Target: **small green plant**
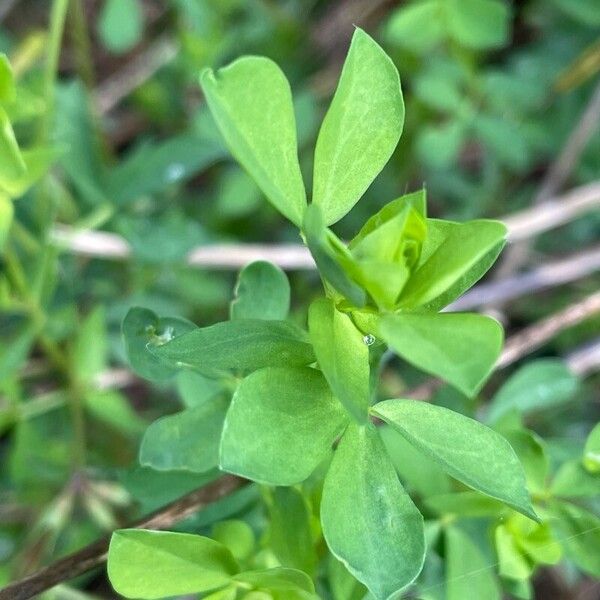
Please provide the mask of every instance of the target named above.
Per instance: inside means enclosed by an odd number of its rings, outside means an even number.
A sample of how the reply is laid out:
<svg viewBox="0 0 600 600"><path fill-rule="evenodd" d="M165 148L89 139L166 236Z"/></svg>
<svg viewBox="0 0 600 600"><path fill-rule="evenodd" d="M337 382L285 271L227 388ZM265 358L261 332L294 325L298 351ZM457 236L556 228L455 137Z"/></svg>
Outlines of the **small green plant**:
<svg viewBox="0 0 600 600"><path fill-rule="evenodd" d="M380 430L403 440L453 478L536 521L522 466L509 442L493 429L444 407L408 399L378 399L378 372L387 348L415 367L441 378L469 397L478 392L493 368L502 347L502 327L489 316L440 312L488 271L503 246L506 230L500 222L483 220L459 223L428 218L424 189L395 199L370 218L347 245L328 228L350 211L392 155L404 127L404 106L398 72L389 57L365 32L356 29L335 95L321 127L315 149L312 200L309 205L297 156L295 120L289 84L276 64L263 57L245 57L218 71L204 70L200 80L210 110L232 154L253 178L269 201L297 227L316 262L326 293L308 306L308 332L289 318L290 288L284 273L269 263L254 263L242 270L228 321L201 328L180 318L161 318L147 309L133 308L124 320L123 331L130 363L142 376L159 381L185 372L193 387L187 410L152 423L143 439L140 463L161 470L183 469L204 474L219 469L265 485L275 498L287 488L293 494L278 504L289 510L297 487L310 485L320 518L316 527L333 555L379 600L395 597L418 577L423 565L426 545L423 517L401 483ZM271 565L259 571L233 555L227 545L198 535L123 530L114 535L109 556L109 575L116 590L127 597L155 598L184 593L213 592L210 598L315 598L311 567L296 559L297 570ZM288 536L297 536L296 524L290 519Z"/></svg>

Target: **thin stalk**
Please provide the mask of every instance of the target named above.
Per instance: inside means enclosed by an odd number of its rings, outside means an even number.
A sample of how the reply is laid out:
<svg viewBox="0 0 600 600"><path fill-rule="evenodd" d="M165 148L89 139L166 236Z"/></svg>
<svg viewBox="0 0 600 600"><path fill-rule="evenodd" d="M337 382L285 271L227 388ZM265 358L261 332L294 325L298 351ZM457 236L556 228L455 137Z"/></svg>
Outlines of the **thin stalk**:
<svg viewBox="0 0 600 600"><path fill-rule="evenodd" d="M53 121L55 102L55 87L58 69L61 46L66 16L69 4L69 0L53 0L50 16L48 47L47 58L44 75L44 95L46 103L46 110L43 117L40 133L40 142L45 143L48 139Z"/></svg>

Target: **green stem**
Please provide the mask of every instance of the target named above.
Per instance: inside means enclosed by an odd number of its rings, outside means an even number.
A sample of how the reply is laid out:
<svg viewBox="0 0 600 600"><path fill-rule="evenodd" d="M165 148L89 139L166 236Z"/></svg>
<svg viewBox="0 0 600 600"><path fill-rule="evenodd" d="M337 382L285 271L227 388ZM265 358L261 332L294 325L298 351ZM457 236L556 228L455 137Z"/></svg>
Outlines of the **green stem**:
<svg viewBox="0 0 600 600"><path fill-rule="evenodd" d="M81 0L71 0L69 17L72 28L70 34L73 42L78 74L85 84L87 88L91 90L95 83L95 79L92 58L90 37L87 24L85 17L85 10Z"/></svg>
<svg viewBox="0 0 600 600"><path fill-rule="evenodd" d="M45 143L48 139L53 121L55 101L55 87L58 69L61 46L69 0L53 0L50 16L48 48L46 65L44 75L44 94L46 102L46 110L44 114L40 134L40 142Z"/></svg>

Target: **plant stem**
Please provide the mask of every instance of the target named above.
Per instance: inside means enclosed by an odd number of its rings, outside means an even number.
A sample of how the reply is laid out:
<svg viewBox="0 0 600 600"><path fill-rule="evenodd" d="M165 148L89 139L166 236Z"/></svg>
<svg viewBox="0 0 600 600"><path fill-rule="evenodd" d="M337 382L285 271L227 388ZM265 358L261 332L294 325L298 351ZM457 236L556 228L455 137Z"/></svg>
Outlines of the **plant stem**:
<svg viewBox="0 0 600 600"><path fill-rule="evenodd" d="M46 110L43 117L40 133L40 142L45 143L48 139L51 129L54 114L55 98L55 86L58 69L61 46L69 0L53 0L50 17L48 49L47 58L44 75L44 93L46 104Z"/></svg>

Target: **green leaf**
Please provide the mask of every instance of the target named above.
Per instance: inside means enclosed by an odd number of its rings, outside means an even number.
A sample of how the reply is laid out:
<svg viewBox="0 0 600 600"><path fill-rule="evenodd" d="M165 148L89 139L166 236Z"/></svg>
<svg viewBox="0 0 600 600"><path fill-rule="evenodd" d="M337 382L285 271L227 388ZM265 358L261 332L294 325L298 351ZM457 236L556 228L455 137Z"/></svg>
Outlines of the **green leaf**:
<svg viewBox="0 0 600 600"><path fill-rule="evenodd" d="M14 101L16 96L16 91L14 78L12 68L9 60L5 53L0 53L0 103L9 103Z"/></svg>
<svg viewBox="0 0 600 600"><path fill-rule="evenodd" d="M220 465L223 470L263 483L274 485L293 485L304 481L329 454L333 443L342 430L346 421L345 411L334 397L321 373L313 368L268 368L257 371L244 379L235 393L225 421L220 451Z"/></svg>
<svg viewBox="0 0 600 600"><path fill-rule="evenodd" d="M105 47L115 54L124 53L133 48L141 39L143 31L143 15L142 8L138 0L106 0L98 18L98 32Z"/></svg>
<svg viewBox="0 0 600 600"><path fill-rule="evenodd" d="M209 107L231 153L253 178L271 203L285 216L298 226L302 223L303 214L306 207L306 195L297 156L297 133L290 86L285 76L275 63L267 58L250 56L241 58L215 73L209 69L204 70L199 79Z"/></svg>
<svg viewBox="0 0 600 600"><path fill-rule="evenodd" d="M142 440L139 459L141 464L157 470L187 470L200 473L208 471L218 466L218 455L221 432L229 403L227 399L221 397L194 408L191 408L176 414L160 418L149 426Z"/></svg>
<svg viewBox="0 0 600 600"><path fill-rule="evenodd" d="M10 198L0 192L0 251L1 253L8 238L14 215L14 209L13 204Z"/></svg>
<svg viewBox="0 0 600 600"><path fill-rule="evenodd" d="M268 544L282 566L295 568L314 576L317 560L311 524L312 516L307 501L298 489L291 487L277 487L272 490L268 504L270 521L269 522Z"/></svg>
<svg viewBox="0 0 600 600"><path fill-rule="evenodd" d="M471 269L481 269L478 265L482 259L503 242L507 231L506 226L500 222L488 220L476 220L463 223L443 222L428 218L428 237L425 241L422 253L422 262L405 287L400 298L401 306L405 308L413 308L430 303L441 295L469 273Z"/></svg>
<svg viewBox="0 0 600 600"><path fill-rule="evenodd" d="M144 430L147 424L139 415L130 404L128 398L117 390L100 390L94 389L86 392L84 399L86 410L95 418L105 423L114 429L130 436L139 436Z"/></svg>
<svg viewBox="0 0 600 600"><path fill-rule="evenodd" d="M248 559L255 547L255 536L253 530L245 521L239 520L224 520L218 522L213 525L211 533L211 538L229 548L236 560L241 561Z"/></svg>
<svg viewBox="0 0 600 600"><path fill-rule="evenodd" d="M583 465L581 460L566 461L561 465L553 479L550 489L552 495L560 497L569 498L588 497L592 498L600 495L600 474L588 471Z"/></svg>
<svg viewBox="0 0 600 600"><path fill-rule="evenodd" d="M331 300L322 298L315 301L310 305L308 318L310 335L318 363L334 394L358 421L364 423L368 417L368 408L370 401L369 376L369 350L363 339L362 333L357 329L348 315L337 310Z"/></svg>
<svg viewBox="0 0 600 600"><path fill-rule="evenodd" d="M390 43L395 44L419 54L430 51L443 40L445 35L443 5L437 0L427 0L423 2L413 3L409 5L403 5L392 14L386 26L385 33L386 38Z"/></svg>
<svg viewBox="0 0 600 600"><path fill-rule="evenodd" d="M499 501L474 491L469 490L461 492L442 494L429 496L423 501L426 507L442 517L450 515L461 517L497 517L498 515L506 512L505 506Z"/></svg>
<svg viewBox="0 0 600 600"><path fill-rule="evenodd" d="M488 600L499 600L502 596L492 566L477 545L465 531L458 526L452 525L445 529L445 545L447 561L446 576L446 600L463 600L467 598L478 598Z"/></svg>
<svg viewBox="0 0 600 600"><path fill-rule="evenodd" d="M503 333L501 325L491 317L475 314L421 314L399 313L392 315L384 316L379 323L379 332L391 349L414 366L444 379L468 396L473 396L480 388L493 369L502 347Z"/></svg>
<svg viewBox="0 0 600 600"><path fill-rule="evenodd" d="M166 379L174 375L176 369L166 363L159 357L150 352L149 348L166 342L172 338L188 332L196 328L194 324L184 319L167 317L161 319L153 312L145 308L134 307L129 310L122 324L122 334L128 360L135 371L143 377L154 381Z"/></svg>
<svg viewBox="0 0 600 600"><path fill-rule="evenodd" d="M290 286L286 275L280 268L266 261L256 261L243 268L239 275L235 290L235 297L230 306L231 319L250 319L283 320L288 316L290 301Z"/></svg>
<svg viewBox="0 0 600 600"><path fill-rule="evenodd" d="M331 551L359 581L365 584L377 600L386 600L414 581L422 568L425 551L423 518L401 485L376 431L372 425L364 427L351 424L345 433L336 451L324 484L321 508L321 518L324 536Z"/></svg>
<svg viewBox="0 0 600 600"><path fill-rule="evenodd" d="M375 41L358 27L353 36L335 95L321 127L316 144L314 167L313 202L322 208L325 225L333 224L350 211L391 157L402 132L404 120L404 105L398 72L392 61Z"/></svg>
<svg viewBox="0 0 600 600"><path fill-rule="evenodd" d="M99 305L86 316L78 328L77 335L72 352L72 366L74 373L81 383L88 383L106 367L108 348L105 319L105 311L103 306Z"/></svg>
<svg viewBox="0 0 600 600"><path fill-rule="evenodd" d="M592 513L582 508L566 503L554 503L553 510L555 518L550 521L550 525L557 534L557 538L561 543L564 549L566 557L573 561L583 571L596 578L600 577L600 519Z"/></svg>
<svg viewBox="0 0 600 600"><path fill-rule="evenodd" d="M520 580L527 580L532 574L533 570L533 566L517 543L512 533L508 527L504 525L499 525L495 531L495 544L498 557L498 571L501 576L509 579Z"/></svg>
<svg viewBox="0 0 600 600"><path fill-rule="evenodd" d="M128 598L158 599L163 597L197 593L224 587L239 570L235 560L229 551L223 545L208 538L189 534L143 530L127 529L115 532L112 536L108 554L108 574L112 585L118 593Z"/></svg>
<svg viewBox="0 0 600 600"><path fill-rule="evenodd" d="M247 571L234 576L234 580L245 584L249 584L254 590L263 590L269 593L264 596L265 600L289 600L318 600L318 596L314 595L314 586L309 576L301 571L294 569L283 567L276 567L270 569ZM263 596L256 596L256 600L262 600ZM243 597L249 598L250 594Z"/></svg>
<svg viewBox="0 0 600 600"><path fill-rule="evenodd" d="M519 369L507 380L494 396L488 408L487 422L494 423L513 410L522 415L527 415L533 412L563 405L570 402L579 388L579 380L568 368L564 362L558 359L548 358L531 361Z"/></svg>
<svg viewBox="0 0 600 600"><path fill-rule="evenodd" d="M505 439L493 430L476 421L445 408L414 400L387 400L377 404L370 410L373 414L388 423L418 449L440 464L447 473L478 491L500 500L531 518L537 520L528 493L523 469L514 451Z"/></svg>
<svg viewBox="0 0 600 600"><path fill-rule="evenodd" d="M363 307L366 302L366 295L364 290L352 280L347 272L353 263L353 259L349 251L339 239L328 229L324 225L320 209L317 205L311 203L306 211L303 227L307 245L317 265L320 274L334 289L345 297L356 307Z"/></svg>
<svg viewBox="0 0 600 600"><path fill-rule="evenodd" d="M500 47L508 43L510 13L507 4L500 0L447 0L446 11L448 28L451 36L460 44L467 47L481 50Z"/></svg>
<svg viewBox="0 0 600 600"><path fill-rule="evenodd" d="M222 322L208 327L195 329L160 346L151 346L152 354L174 365L194 368L206 375L217 375L229 370L249 372L268 366L295 366L311 364L314 360L314 355L306 333L293 323L284 321L268 321L257 319L238 319L240 320Z"/></svg>
<svg viewBox="0 0 600 600"><path fill-rule="evenodd" d="M177 390L183 404L187 408L193 408L201 406L215 398L215 397L224 393L224 385L221 381L206 377L194 371L182 371L176 375L175 382Z"/></svg>
<svg viewBox="0 0 600 600"><path fill-rule="evenodd" d="M600 423L597 423L588 436L585 444L583 460L583 464L586 470L594 474L600 474Z"/></svg>
<svg viewBox="0 0 600 600"><path fill-rule="evenodd" d="M5 110L0 105L0 191L3 191L10 196L16 195L16 187L21 178L24 177L27 171L26 165L23 159L10 122Z"/></svg>

